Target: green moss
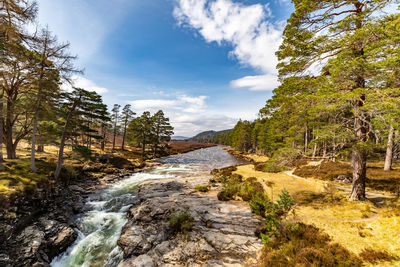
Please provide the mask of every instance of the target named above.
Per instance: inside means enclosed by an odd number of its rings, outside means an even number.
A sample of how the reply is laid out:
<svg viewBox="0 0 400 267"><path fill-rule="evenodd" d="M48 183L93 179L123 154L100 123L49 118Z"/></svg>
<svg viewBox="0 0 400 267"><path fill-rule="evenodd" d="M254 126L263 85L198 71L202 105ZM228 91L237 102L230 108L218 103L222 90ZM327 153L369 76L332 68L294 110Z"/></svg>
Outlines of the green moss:
<svg viewBox="0 0 400 267"><path fill-rule="evenodd" d="M15 160L10 160L4 163L5 171L0 172L0 194L8 195L16 193L32 194L38 184L48 181L52 176L56 167L55 162L50 162L38 159L36 161L37 173L31 173L30 163L30 159L17 159ZM80 172L74 167L66 165L62 169L60 177L63 180L67 180L76 179Z"/></svg>
<svg viewBox="0 0 400 267"><path fill-rule="evenodd" d="M199 192L207 192L209 191L209 187L207 186L201 186L199 185L195 187L195 190Z"/></svg>

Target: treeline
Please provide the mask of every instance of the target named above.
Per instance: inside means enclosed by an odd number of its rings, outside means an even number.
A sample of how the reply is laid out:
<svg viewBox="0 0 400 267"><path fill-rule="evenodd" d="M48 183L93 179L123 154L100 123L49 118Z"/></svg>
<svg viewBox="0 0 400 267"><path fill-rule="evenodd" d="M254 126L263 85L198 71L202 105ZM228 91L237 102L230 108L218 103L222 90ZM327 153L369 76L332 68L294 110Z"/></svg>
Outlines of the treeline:
<svg viewBox="0 0 400 267"><path fill-rule="evenodd" d="M43 151L45 145L59 145L57 166L53 176L58 179L63 163L64 149L67 144L80 151L90 150L92 145L96 144L104 151L108 139L108 135L113 134L113 143L112 147L114 151L116 137L122 132L122 149L124 149L126 136L134 136L133 140L145 150L147 144L152 144L154 155L161 149L161 144L172 135L172 128L161 110L152 116L147 111L140 118L134 118L134 113L129 105L125 106L120 114L120 105L115 105L110 115L99 94L80 88L72 87L72 91L64 91L61 85L69 83L73 86L72 75L83 73L74 64L76 56L69 54L69 43L60 43L47 27L41 29L36 23L36 17L38 9L37 1L21 0L0 0L0 170L4 170L2 149L4 143L7 154L7 159L17 159L17 149L22 140L31 143L31 172L37 172L35 161L37 151ZM140 136L138 133L145 129L139 127L146 127L149 132ZM37 27L35 31L27 31L32 25Z"/></svg>
<svg viewBox="0 0 400 267"><path fill-rule="evenodd" d="M283 150L290 154L295 153L310 157L332 158L350 158L353 169L353 188L350 198L358 200L365 198L366 163L369 156L385 158L385 170L390 171L393 159L399 156L400 138L400 78L400 17L394 6L397 2L384 0L370 1L319 1L297 0L294 3L295 11L287 22L282 45L277 53L279 60L278 68L281 85L274 90L274 95L260 111L259 119L253 122L239 121L228 139L228 144L242 151L257 152L272 156Z"/></svg>

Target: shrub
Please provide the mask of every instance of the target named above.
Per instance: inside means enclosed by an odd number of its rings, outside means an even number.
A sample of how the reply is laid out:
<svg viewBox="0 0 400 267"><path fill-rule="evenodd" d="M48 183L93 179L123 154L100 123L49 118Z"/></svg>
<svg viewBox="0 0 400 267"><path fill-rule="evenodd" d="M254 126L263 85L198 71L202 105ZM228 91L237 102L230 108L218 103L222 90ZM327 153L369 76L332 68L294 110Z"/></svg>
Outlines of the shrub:
<svg viewBox="0 0 400 267"><path fill-rule="evenodd" d="M293 266L297 265L306 266L362 266L362 261L355 255L347 250L339 244L330 244L330 238L327 234L321 233L319 229L311 225L307 225L302 223L297 223L295 224L290 224L282 225L278 229L277 234L267 242L264 248L262 262L263 260L262 266Z"/></svg>
<svg viewBox="0 0 400 267"><path fill-rule="evenodd" d="M209 187L207 186L203 186L197 185L199 186L195 186L195 190L201 192L207 192L209 191Z"/></svg>
<svg viewBox="0 0 400 267"><path fill-rule="evenodd" d="M397 260L398 258L391 255L388 252L384 251L379 251L369 248L365 249L358 255L363 259L363 260L373 264L378 264L378 263L383 261L390 262L394 260Z"/></svg>
<svg viewBox="0 0 400 267"><path fill-rule="evenodd" d="M257 181L257 178L253 177L247 179L241 184L239 193L237 194L245 201L251 201L251 200L258 192L263 193L264 191L262 184Z"/></svg>
<svg viewBox="0 0 400 267"><path fill-rule="evenodd" d="M180 232L182 233L186 233L192 230L194 219L190 214L188 211L183 211L179 212L173 212L169 220L169 225L173 232L176 233Z"/></svg>
<svg viewBox="0 0 400 267"><path fill-rule="evenodd" d="M272 204L269 199L267 195L267 194L259 192L255 195L254 195L249 204L252 211L254 213L263 217L265 217L267 211L270 211L272 207Z"/></svg>

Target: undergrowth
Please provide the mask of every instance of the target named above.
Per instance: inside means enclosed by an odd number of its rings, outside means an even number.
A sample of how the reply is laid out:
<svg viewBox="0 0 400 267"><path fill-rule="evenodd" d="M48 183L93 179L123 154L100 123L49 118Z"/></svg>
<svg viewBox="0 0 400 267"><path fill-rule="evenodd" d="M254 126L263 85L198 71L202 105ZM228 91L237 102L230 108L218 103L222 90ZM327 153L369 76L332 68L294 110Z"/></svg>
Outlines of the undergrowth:
<svg viewBox="0 0 400 267"><path fill-rule="evenodd" d="M179 211L181 212L176 212L172 213L170 218L169 221L169 226L173 233L186 233L192 230L194 219L190 214L188 211Z"/></svg>

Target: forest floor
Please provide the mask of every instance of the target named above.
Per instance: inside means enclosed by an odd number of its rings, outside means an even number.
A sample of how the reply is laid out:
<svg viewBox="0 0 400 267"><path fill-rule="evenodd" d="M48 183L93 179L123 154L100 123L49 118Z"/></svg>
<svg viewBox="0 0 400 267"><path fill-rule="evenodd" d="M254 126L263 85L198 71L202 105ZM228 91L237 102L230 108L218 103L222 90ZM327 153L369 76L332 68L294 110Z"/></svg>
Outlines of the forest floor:
<svg viewBox="0 0 400 267"><path fill-rule="evenodd" d="M349 185L345 185L323 179L317 175L304 178L297 175L292 175L292 172L269 173L255 170L254 164L238 166L234 173L241 175L244 179L255 177L260 181L273 200L277 200L281 192L284 188L293 196L296 205L294 211L287 219L294 222L301 222L315 226L331 237L332 242L337 243L360 257L367 266L400 266L400 202L387 182L377 170L381 163L374 162L369 169L369 181L373 181L373 188L382 189L377 191L368 187L367 201L359 202L349 201L347 198ZM254 163L264 162L266 158L260 158L256 156L246 156L251 158ZM385 172L385 177L391 179L398 174L398 165L391 175ZM312 169L321 168L319 164L313 163ZM371 177L371 169L379 175ZM342 174L346 174L348 170L344 169ZM337 168L332 171L338 172ZM381 185L378 180L382 181Z"/></svg>

